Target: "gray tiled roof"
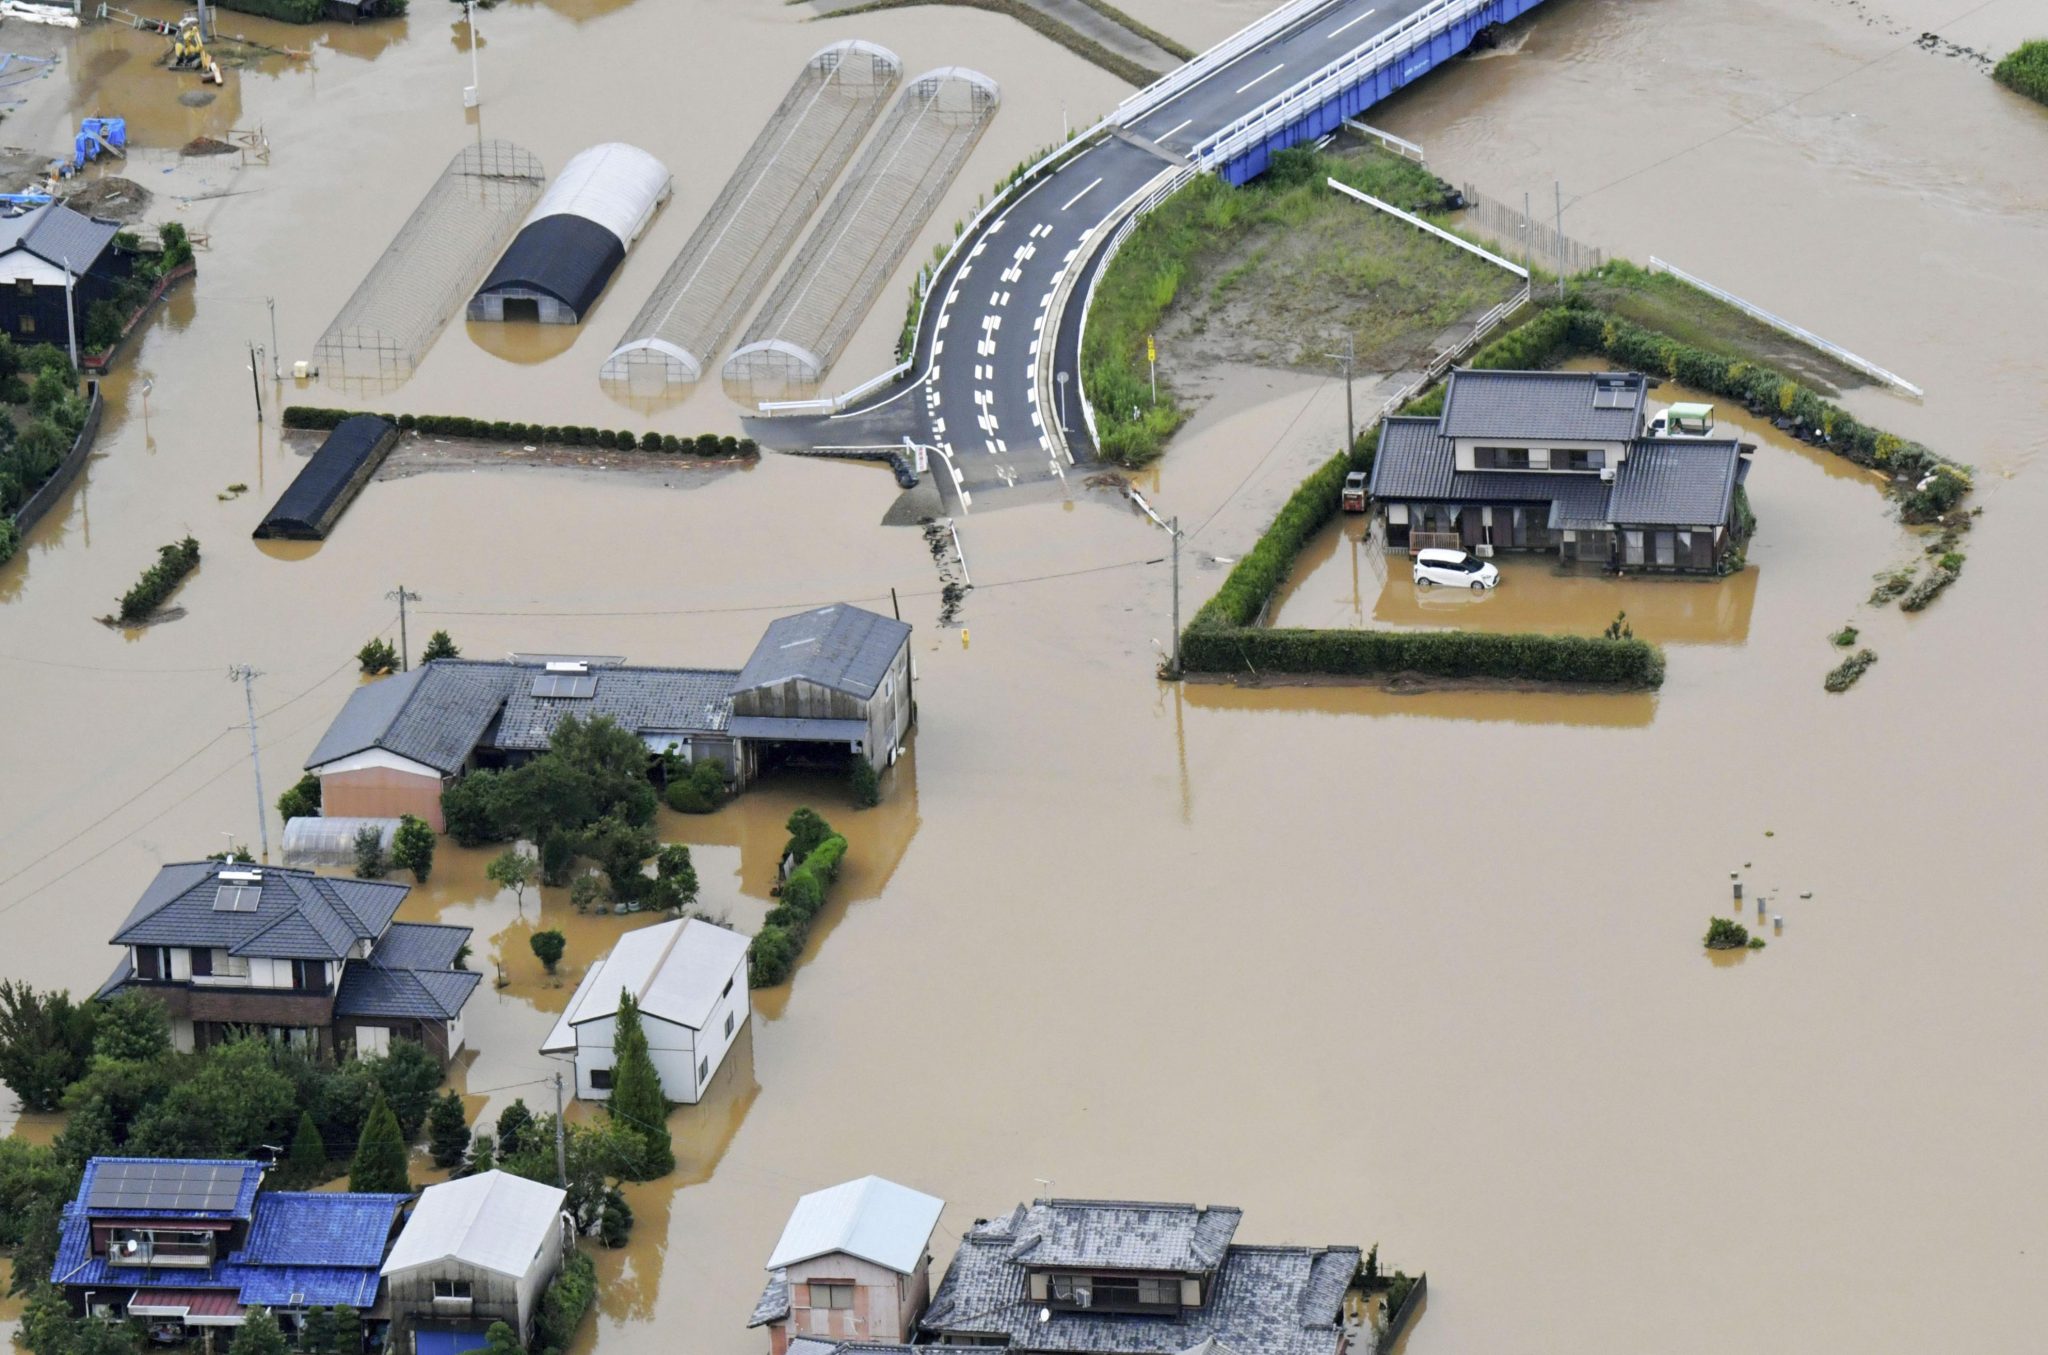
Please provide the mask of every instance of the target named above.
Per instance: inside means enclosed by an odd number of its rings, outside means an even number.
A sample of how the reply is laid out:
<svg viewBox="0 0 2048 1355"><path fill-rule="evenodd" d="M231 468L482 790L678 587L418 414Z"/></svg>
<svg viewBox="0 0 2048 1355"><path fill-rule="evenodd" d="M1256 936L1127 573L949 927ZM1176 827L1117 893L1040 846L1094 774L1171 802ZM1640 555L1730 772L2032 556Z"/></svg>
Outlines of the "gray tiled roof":
<svg viewBox="0 0 2048 1355"><path fill-rule="evenodd" d="M546 749L555 727L566 716L605 716L640 734L723 732L729 717L733 671L592 665L595 693L588 698L534 697L532 683L546 672L545 664L455 660L437 660L356 690L307 761L309 769L377 747L451 775L460 770L480 744L520 752Z"/></svg>
<svg viewBox="0 0 2048 1355"><path fill-rule="evenodd" d="M458 954L472 933L470 928L437 924L396 923L390 926L369 956L368 964L386 969L453 969Z"/></svg>
<svg viewBox="0 0 2048 1355"><path fill-rule="evenodd" d="M787 1318L791 1307L790 1294L786 1267L771 1272L747 1325L752 1328Z"/></svg>
<svg viewBox="0 0 2048 1355"><path fill-rule="evenodd" d="M1219 1264L1243 1214L1233 1207L1204 1208L1188 1204L1053 1199L1019 1207L1008 1219L984 1228L1003 1230L1010 1240L1009 1258L1038 1268L1093 1268L1204 1273Z"/></svg>
<svg viewBox="0 0 2048 1355"><path fill-rule="evenodd" d="M848 604L838 604L775 620L769 627L734 684L734 690L746 690L801 679L866 699L874 694L896 654L907 641L911 628L906 624Z"/></svg>
<svg viewBox="0 0 2048 1355"><path fill-rule="evenodd" d="M1453 443L1439 434L1436 419L1410 416L1384 419L1369 488L1372 497L1384 499L1439 498L1446 496L1455 467Z"/></svg>
<svg viewBox="0 0 2048 1355"><path fill-rule="evenodd" d="M201 862L164 865L112 939L116 945L156 945L225 949L236 955L276 958L338 960L358 942L383 934L409 889L401 883L320 877L306 871L263 867L256 910L230 913L213 909L221 869L256 870L249 863Z"/></svg>
<svg viewBox="0 0 2048 1355"><path fill-rule="evenodd" d="M21 245L55 267L64 267L67 261L74 274L85 273L113 241L120 227L114 223L97 220L59 203L37 208L16 217L0 217L0 254Z"/></svg>
<svg viewBox="0 0 2048 1355"><path fill-rule="evenodd" d="M1727 521L1741 462L1737 441L1682 439L1643 439L1633 443L1626 461L1617 472L1608 509L1608 520L1616 524L1662 526L1717 526Z"/></svg>
<svg viewBox="0 0 2048 1355"><path fill-rule="evenodd" d="M1513 438L1515 445L1540 446L1549 441L1628 441L1640 433L1647 382L1640 373L1540 372L1455 369L1449 379L1439 431L1454 438ZM1628 403L1620 408L1596 406L1594 397L1604 382L1624 384Z"/></svg>
<svg viewBox="0 0 2048 1355"><path fill-rule="evenodd" d="M430 1020L451 1020L458 1016L482 977L475 972L384 968L364 963L348 964L338 990L334 1009L336 1016Z"/></svg>
<svg viewBox="0 0 2048 1355"><path fill-rule="evenodd" d="M926 1338L949 1333L1003 1337L1018 1351L1058 1352L1062 1355L1177 1355L1213 1338L1241 1355L1334 1355L1341 1339L1341 1297L1362 1258L1358 1248L1229 1246L1213 1278L1207 1304L1172 1317L1117 1313L1056 1311L1046 1323L1037 1319L1042 1305L1026 1298L1027 1265L1009 1259L1010 1238L977 1227L966 1235L919 1328Z"/></svg>

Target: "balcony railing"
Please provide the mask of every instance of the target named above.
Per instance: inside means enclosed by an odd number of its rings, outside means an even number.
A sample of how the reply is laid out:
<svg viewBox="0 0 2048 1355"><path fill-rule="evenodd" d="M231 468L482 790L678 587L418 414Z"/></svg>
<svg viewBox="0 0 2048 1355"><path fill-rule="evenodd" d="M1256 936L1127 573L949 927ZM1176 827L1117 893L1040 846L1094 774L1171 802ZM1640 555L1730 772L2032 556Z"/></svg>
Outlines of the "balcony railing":
<svg viewBox="0 0 2048 1355"><path fill-rule="evenodd" d="M107 1264L114 1267L180 1267L205 1268L215 1261L215 1251L210 1242L157 1242L145 1238L111 1242L108 1249Z"/></svg>

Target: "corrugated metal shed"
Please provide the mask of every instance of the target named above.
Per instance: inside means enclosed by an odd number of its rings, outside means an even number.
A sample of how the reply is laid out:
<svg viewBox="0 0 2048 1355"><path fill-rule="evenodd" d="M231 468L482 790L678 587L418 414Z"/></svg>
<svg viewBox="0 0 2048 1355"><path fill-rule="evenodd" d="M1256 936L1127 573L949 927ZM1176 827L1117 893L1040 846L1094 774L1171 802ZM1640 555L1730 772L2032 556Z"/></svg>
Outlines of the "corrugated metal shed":
<svg viewBox="0 0 2048 1355"><path fill-rule="evenodd" d="M521 1277L561 1215L566 1191L496 1170L426 1187L381 1270L386 1277L451 1257L506 1276Z"/></svg>
<svg viewBox="0 0 2048 1355"><path fill-rule="evenodd" d="M745 935L700 919L684 919L632 930L621 936L610 952L593 966L542 1047L543 1053L576 1048L573 1026L615 1015L621 992L631 992L646 1015L699 1031L745 956L749 941Z"/></svg>
<svg viewBox="0 0 2048 1355"><path fill-rule="evenodd" d="M735 692L801 679L864 699L872 697L899 650L906 644L912 629L906 624L848 604L837 604L778 619L772 622L733 686Z"/></svg>
<svg viewBox="0 0 2048 1355"><path fill-rule="evenodd" d="M375 415L355 415L338 424L254 531L254 538L322 539L397 441L399 429L392 423Z"/></svg>
<svg viewBox="0 0 2048 1355"><path fill-rule="evenodd" d="M842 1252L906 1275L915 1270L944 1207L943 1200L872 1175L800 1197L766 1266L772 1271L820 1256Z"/></svg>

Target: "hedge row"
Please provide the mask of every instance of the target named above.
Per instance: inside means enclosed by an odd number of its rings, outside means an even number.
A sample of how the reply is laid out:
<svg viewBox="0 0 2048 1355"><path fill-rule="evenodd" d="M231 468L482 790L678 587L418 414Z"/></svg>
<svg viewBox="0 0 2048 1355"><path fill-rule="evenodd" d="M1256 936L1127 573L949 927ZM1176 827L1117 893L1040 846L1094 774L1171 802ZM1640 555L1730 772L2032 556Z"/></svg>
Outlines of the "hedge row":
<svg viewBox="0 0 2048 1355"><path fill-rule="evenodd" d="M201 551L196 539L188 535L179 542L160 547L158 562L149 568L119 601L118 617L122 622L131 622L146 618L166 600L190 571L198 566Z"/></svg>
<svg viewBox="0 0 2048 1355"><path fill-rule="evenodd" d="M689 453L704 457L754 457L760 449L755 439L705 433L692 437L581 426L559 426L442 415L380 415L401 428L425 434L519 442L680 454ZM284 408L283 425L289 429L330 430L361 411L292 405Z"/></svg>
<svg viewBox="0 0 2048 1355"><path fill-rule="evenodd" d="M1994 70L1994 78L2017 92L2048 105L2048 38L2024 42L2000 61Z"/></svg>
<svg viewBox="0 0 2048 1355"><path fill-rule="evenodd" d="M847 849L847 840L836 832L821 840L782 884L778 905L768 913L763 926L750 943L750 987L760 988L778 985L789 977L802 950L811 923L824 906Z"/></svg>
<svg viewBox="0 0 2048 1355"><path fill-rule="evenodd" d="M1662 684L1666 665L1660 648L1642 640L1578 636L1451 631L1319 630L1240 627L1191 630L1183 637L1183 665L1191 671L1307 673L1353 676L1387 673L1416 673L1434 677L1521 680L1652 689Z"/></svg>
<svg viewBox="0 0 2048 1355"><path fill-rule="evenodd" d="M535 1349L545 1352L560 1352L569 1349L576 1331L595 1298L597 1283L595 1264L589 1255L579 1248L572 1248L559 1272L544 1291L536 1327Z"/></svg>

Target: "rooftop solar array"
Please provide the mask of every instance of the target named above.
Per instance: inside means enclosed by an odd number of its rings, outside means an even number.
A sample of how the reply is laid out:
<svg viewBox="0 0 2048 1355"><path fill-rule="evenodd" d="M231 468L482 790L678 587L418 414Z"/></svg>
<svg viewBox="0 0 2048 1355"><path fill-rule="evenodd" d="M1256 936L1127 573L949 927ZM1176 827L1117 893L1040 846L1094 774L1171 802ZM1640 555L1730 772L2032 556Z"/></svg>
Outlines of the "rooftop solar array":
<svg viewBox="0 0 2048 1355"><path fill-rule="evenodd" d="M217 889L213 903L213 911L252 912L257 910L260 900L261 890L258 884L223 882Z"/></svg>
<svg viewBox="0 0 2048 1355"><path fill-rule="evenodd" d="M585 674L544 673L534 678L531 695L537 698L558 698L591 699L596 693L597 676Z"/></svg>
<svg viewBox="0 0 2048 1355"><path fill-rule="evenodd" d="M237 1163L128 1161L111 1160L99 1162L86 1208L90 1209L174 1210L200 1212L226 1212L235 1209L248 1173L247 1164Z"/></svg>

